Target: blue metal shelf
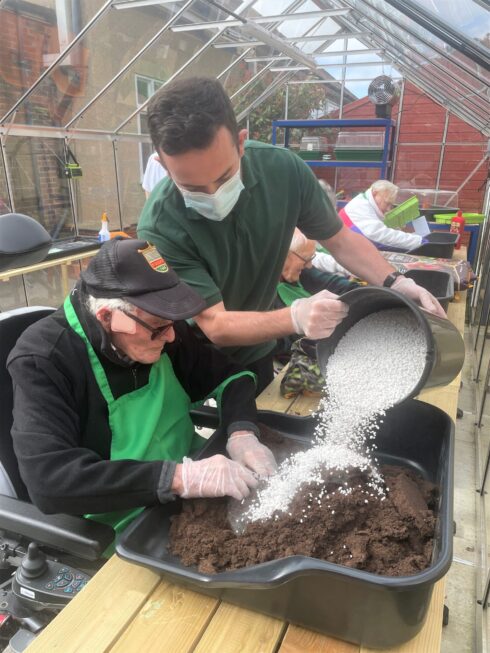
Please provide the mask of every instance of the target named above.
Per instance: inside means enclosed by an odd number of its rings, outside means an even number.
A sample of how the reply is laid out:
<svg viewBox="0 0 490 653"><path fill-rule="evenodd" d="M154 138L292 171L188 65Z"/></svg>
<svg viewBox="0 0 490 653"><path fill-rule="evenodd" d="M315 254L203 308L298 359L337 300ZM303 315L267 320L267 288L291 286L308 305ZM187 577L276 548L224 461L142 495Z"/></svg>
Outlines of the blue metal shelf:
<svg viewBox="0 0 490 653"><path fill-rule="evenodd" d="M289 147L289 133L290 129L299 128L307 129L316 128L348 128L363 127L380 128L384 129L383 153L381 161L338 161L334 160L322 161L304 161L312 167L380 168L380 178L384 179L388 178L393 155L394 135L395 121L388 119L336 119L314 120L278 120L272 121L272 144L276 145L277 139L277 129L285 129L284 146Z"/></svg>
<svg viewBox="0 0 490 653"><path fill-rule="evenodd" d="M385 164L381 161L338 161L334 160L320 161L315 161L307 160L304 162L313 167L357 167L380 168Z"/></svg>
<svg viewBox="0 0 490 653"><path fill-rule="evenodd" d="M395 127L395 121L388 119L379 119L336 119L314 120L278 120L272 121L272 126L278 128L299 128L344 127Z"/></svg>

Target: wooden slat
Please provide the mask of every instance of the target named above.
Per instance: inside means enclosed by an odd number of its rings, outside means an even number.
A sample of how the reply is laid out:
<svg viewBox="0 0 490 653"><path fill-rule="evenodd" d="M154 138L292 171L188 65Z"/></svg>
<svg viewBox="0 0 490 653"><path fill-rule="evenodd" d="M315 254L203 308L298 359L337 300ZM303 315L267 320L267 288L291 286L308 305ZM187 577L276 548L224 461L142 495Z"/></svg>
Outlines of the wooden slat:
<svg viewBox="0 0 490 653"><path fill-rule="evenodd" d="M359 653L359 645L355 645L338 639L322 635L301 627L289 625L286 634L278 653Z"/></svg>
<svg viewBox="0 0 490 653"><path fill-rule="evenodd" d="M106 653L122 632L131 622L160 580L159 575L148 569L128 563L113 556L87 585L80 594L71 601L26 650L30 653L73 653L83 651L94 653Z"/></svg>
<svg viewBox="0 0 490 653"><path fill-rule="evenodd" d="M257 407L260 409L277 411L278 412L288 412L288 410L294 401L294 399L286 399L280 395L280 383L288 366L285 366L275 377L271 383L260 395L257 399Z"/></svg>
<svg viewBox="0 0 490 653"><path fill-rule="evenodd" d="M182 588L182 587L162 581L144 605L126 630L111 649L111 653L160 653L164 651L186 653L192 650L206 628L220 600Z"/></svg>
<svg viewBox="0 0 490 653"><path fill-rule="evenodd" d="M221 603L198 645L193 653L272 653L277 650L277 646L287 625L281 620L225 603ZM169 649L169 651L176 650L180 653L181 649Z"/></svg>

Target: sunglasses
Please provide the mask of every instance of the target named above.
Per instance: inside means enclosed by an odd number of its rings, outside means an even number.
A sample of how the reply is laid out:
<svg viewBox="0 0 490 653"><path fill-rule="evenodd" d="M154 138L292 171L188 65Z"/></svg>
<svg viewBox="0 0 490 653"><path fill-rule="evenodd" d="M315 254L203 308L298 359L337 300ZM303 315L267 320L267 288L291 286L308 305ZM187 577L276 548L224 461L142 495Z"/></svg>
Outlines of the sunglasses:
<svg viewBox="0 0 490 653"><path fill-rule="evenodd" d="M174 326L174 322L173 321L168 324L158 327L153 327L140 318L126 310L122 310L123 313L142 326L151 332L151 339L152 341L168 331L168 330Z"/></svg>
<svg viewBox="0 0 490 653"><path fill-rule="evenodd" d="M299 258L306 264L307 264L313 261L316 256L316 253L307 258L300 255L294 251L290 250L291 252L292 253Z"/></svg>

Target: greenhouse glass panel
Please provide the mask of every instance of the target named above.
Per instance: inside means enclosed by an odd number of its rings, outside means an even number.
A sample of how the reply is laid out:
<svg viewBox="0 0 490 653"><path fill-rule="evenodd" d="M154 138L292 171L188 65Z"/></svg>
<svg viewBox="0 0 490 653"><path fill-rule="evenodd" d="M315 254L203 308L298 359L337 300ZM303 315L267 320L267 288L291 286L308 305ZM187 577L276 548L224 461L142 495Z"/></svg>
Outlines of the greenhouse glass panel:
<svg viewBox="0 0 490 653"><path fill-rule="evenodd" d="M462 2L459 0L437 0L437 2L422 0L413 0L416 4L442 22L448 24L456 30L462 33L465 37L473 39L480 44L488 48L490 43L490 19L488 10L476 2L469 0Z"/></svg>
<svg viewBox="0 0 490 653"><path fill-rule="evenodd" d="M399 143L397 148L396 165L394 173L394 183L403 188L436 188L440 154L442 145L439 148L438 156L434 156L434 145L414 145Z"/></svg>
<svg viewBox="0 0 490 653"><path fill-rule="evenodd" d="M120 196L122 231L135 238L138 219L146 199L144 191L141 184L144 167L142 164L142 144L118 141L116 145L116 150ZM147 146L152 150L151 143Z"/></svg>
<svg viewBox="0 0 490 653"><path fill-rule="evenodd" d="M70 198L69 181L65 175L65 153L63 140L59 139L10 136L5 139L7 163L9 169L15 210L34 218L43 225L54 239L75 235L75 223Z"/></svg>
<svg viewBox="0 0 490 653"><path fill-rule="evenodd" d="M371 17L379 24L381 20L386 19L384 26L386 29L401 36L408 33L413 39L418 40L418 51L422 51L423 47L430 46L435 48L442 59L448 59L453 60L455 50L453 48L429 31L425 29L396 9L392 7L382 0L347 0L363 7L367 6L371 7ZM475 69L473 61L463 54L459 53L458 60L461 66L471 71ZM458 2L458 7L462 4ZM488 17L486 23L488 26Z"/></svg>
<svg viewBox="0 0 490 653"><path fill-rule="evenodd" d="M487 165L481 163L486 153L486 143L477 145L464 144L458 145L447 145L445 149L440 179L440 187L445 189L454 190L458 189L465 180L461 173L461 162L464 161L467 169L475 171L470 178L458 192L460 208L467 212L479 212L483 199L485 182L487 177Z"/></svg>
<svg viewBox="0 0 490 653"><path fill-rule="evenodd" d="M27 306L26 296L22 276L17 276L10 279L9 281L0 283L0 312L7 311L16 308Z"/></svg>
<svg viewBox="0 0 490 653"><path fill-rule="evenodd" d="M78 261L66 265L53 267L43 270L36 271L23 276L27 305L48 306L56 308L62 305L65 298L75 284L80 275L80 265Z"/></svg>
<svg viewBox="0 0 490 653"><path fill-rule="evenodd" d="M156 14L156 7L149 7L147 12L134 10L110 10L103 15L77 44L59 63L39 85L19 108L15 119L17 123L56 126L63 126L70 122L85 105L100 92L157 32L171 14L167 11ZM41 42L37 50L37 57L43 58L49 46ZM84 3L79 3L83 14L88 10ZM97 123L96 127L106 127Z"/></svg>
<svg viewBox="0 0 490 653"><path fill-rule="evenodd" d="M71 146L77 159L83 170L83 176L76 179L74 186L74 197L78 230L80 234L93 236L97 235L101 225L101 214L106 211L109 221L109 229L112 231L121 229L117 191L116 175L113 146L110 141L77 140L72 142ZM124 161L120 166L120 172L124 175L125 165Z"/></svg>
<svg viewBox="0 0 490 653"><path fill-rule="evenodd" d="M142 56L138 58L98 101L88 108L76 125L88 129L100 129L108 131L113 131L138 107L143 104L202 47L203 43L201 39L205 33L200 31L198 36L187 33L173 33L169 31L163 34ZM217 59L223 61L223 68L230 60L230 54L225 50L213 50ZM146 133L143 124L145 120L144 110L135 133Z"/></svg>
<svg viewBox="0 0 490 653"><path fill-rule="evenodd" d="M84 2L73 2L61 3L54 0L31 0L27 2L19 0L7 0L0 5L0 117L6 114L17 101L38 79L93 17L103 4L100 0L88 0ZM37 121L43 125L49 110L48 100L37 109L34 103L26 115L23 107L18 110L17 122ZM74 65L81 51L76 48L69 55Z"/></svg>

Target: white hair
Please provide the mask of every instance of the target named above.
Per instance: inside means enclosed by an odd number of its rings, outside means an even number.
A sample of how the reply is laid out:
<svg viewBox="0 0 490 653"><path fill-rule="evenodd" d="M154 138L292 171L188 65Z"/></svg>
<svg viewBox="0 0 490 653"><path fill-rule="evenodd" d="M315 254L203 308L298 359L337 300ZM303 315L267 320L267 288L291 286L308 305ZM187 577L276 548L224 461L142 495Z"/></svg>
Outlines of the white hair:
<svg viewBox="0 0 490 653"><path fill-rule="evenodd" d="M86 300L86 305L89 312L95 316L100 309L105 308L111 311L119 310L129 312L133 312L135 307L123 298L97 298L89 294Z"/></svg>
<svg viewBox="0 0 490 653"><path fill-rule="evenodd" d="M399 189L396 185L387 180L381 179L376 181L371 185L370 189L372 193L376 192L384 195L387 199L391 200L395 200Z"/></svg>
<svg viewBox="0 0 490 653"><path fill-rule="evenodd" d="M322 179L318 179L319 183L322 189L331 202L334 209L336 208L336 203L337 201L336 196L333 189L329 183Z"/></svg>
<svg viewBox="0 0 490 653"><path fill-rule="evenodd" d="M297 228L295 228L292 240L289 249L291 251L298 253L308 244L308 240L304 234Z"/></svg>

